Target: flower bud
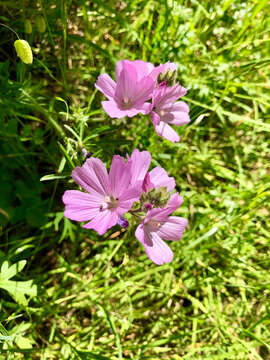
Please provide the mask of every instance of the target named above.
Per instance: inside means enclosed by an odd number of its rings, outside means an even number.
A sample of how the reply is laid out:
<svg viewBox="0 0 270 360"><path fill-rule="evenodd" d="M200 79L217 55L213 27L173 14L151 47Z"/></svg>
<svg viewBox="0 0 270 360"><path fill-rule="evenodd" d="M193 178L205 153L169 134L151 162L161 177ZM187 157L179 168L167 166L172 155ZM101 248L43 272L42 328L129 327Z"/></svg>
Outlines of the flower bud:
<svg viewBox="0 0 270 360"><path fill-rule="evenodd" d="M169 69L165 72L167 73L160 73L158 77L158 84L160 85L164 85L164 83L169 87L175 85L177 82L177 72L178 71Z"/></svg>
<svg viewBox="0 0 270 360"><path fill-rule="evenodd" d="M32 25L29 19L26 19L24 23L24 32L27 34L31 34L32 32Z"/></svg>
<svg viewBox="0 0 270 360"><path fill-rule="evenodd" d="M14 43L15 48L18 56L25 64L32 64L33 60L33 56L31 48L28 42L24 40L16 40Z"/></svg>
<svg viewBox="0 0 270 360"><path fill-rule="evenodd" d="M36 21L36 27L38 32L43 33L45 32L46 28L46 24L44 18L41 16L37 16Z"/></svg>
<svg viewBox="0 0 270 360"><path fill-rule="evenodd" d="M129 224L128 220L123 217L124 216L119 216L117 223L119 225L124 228L128 228Z"/></svg>
<svg viewBox="0 0 270 360"><path fill-rule="evenodd" d="M84 148L82 148L82 152L83 154L85 159L91 158L90 157L94 154L91 152L86 152L88 151Z"/></svg>

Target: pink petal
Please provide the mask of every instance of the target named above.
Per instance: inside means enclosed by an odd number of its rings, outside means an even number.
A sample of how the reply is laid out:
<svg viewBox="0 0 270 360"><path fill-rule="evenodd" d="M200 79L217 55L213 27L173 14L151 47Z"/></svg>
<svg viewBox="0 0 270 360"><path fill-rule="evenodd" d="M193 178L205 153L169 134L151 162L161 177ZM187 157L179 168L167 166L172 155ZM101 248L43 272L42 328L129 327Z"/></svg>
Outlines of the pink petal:
<svg viewBox="0 0 270 360"><path fill-rule="evenodd" d="M173 102L186 94L187 90L183 87L177 84L176 85L169 87L165 86L161 86L156 88L153 93L153 106L159 109L161 109L166 105L173 103Z"/></svg>
<svg viewBox="0 0 270 360"><path fill-rule="evenodd" d="M168 140L172 142L179 142L180 140L180 138L176 131L171 128L168 124L162 121L161 120L159 124L155 126L155 129L158 135L163 137Z"/></svg>
<svg viewBox="0 0 270 360"><path fill-rule="evenodd" d="M171 262L173 259L173 253L172 251L166 243L154 232L149 232L149 233L144 229L143 225L139 225L136 230L135 235L137 238L143 245L147 254L147 255L155 264L160 265Z"/></svg>
<svg viewBox="0 0 270 360"><path fill-rule="evenodd" d="M155 187L153 183L151 183L150 178L150 177L149 173L147 173L144 179L142 187L143 192L147 193L149 191Z"/></svg>
<svg viewBox="0 0 270 360"><path fill-rule="evenodd" d="M111 78L108 74L104 73L99 76L97 82L95 83L95 87L99 90L109 99L113 98L115 92L116 86L116 84Z"/></svg>
<svg viewBox="0 0 270 360"><path fill-rule="evenodd" d="M174 193L169 200L167 205L166 208L155 208L148 211L144 220L144 223L148 223L151 219L153 219L159 222L167 221L168 220L168 216L177 209L179 208L183 201L183 199L178 193Z"/></svg>
<svg viewBox="0 0 270 360"><path fill-rule="evenodd" d="M183 232L188 223L187 219L180 217L174 216L170 216L165 223L160 226L157 232L157 233L162 239L176 241L180 240L183 234Z"/></svg>
<svg viewBox="0 0 270 360"><path fill-rule="evenodd" d="M120 197L119 198L117 209L117 212L121 215L127 212L132 206L135 201L138 201L141 195L142 190L136 187L132 187L124 191Z"/></svg>
<svg viewBox="0 0 270 360"><path fill-rule="evenodd" d="M137 110L144 115L149 114L151 110L152 106L152 104L147 102L144 102L146 103L134 105L135 109Z"/></svg>
<svg viewBox="0 0 270 360"><path fill-rule="evenodd" d="M154 69L154 65L152 63L143 61L141 60L136 60L132 62L136 69L138 75L138 79L139 81L144 77L148 76L153 69Z"/></svg>
<svg viewBox="0 0 270 360"><path fill-rule="evenodd" d="M180 197L178 193L174 193L176 194L173 194L170 198L168 202L167 207L168 208L172 209L172 212L179 208L182 204L183 202L183 198L181 195Z"/></svg>
<svg viewBox="0 0 270 360"><path fill-rule="evenodd" d="M105 166L101 160L96 158L91 158L86 160L86 161L82 167L76 167L72 172L72 178L84 189L88 192L100 197L100 198L104 198L105 195L110 194L110 188L108 174Z"/></svg>
<svg viewBox="0 0 270 360"><path fill-rule="evenodd" d="M152 70L153 70L154 66L152 63L141 61L143 60L128 61L130 60L120 60L122 61L118 61L116 65L116 72L115 77L116 75L116 80L118 81L121 72L123 68L123 63L125 62L130 64L134 66L136 69L138 77L138 81L139 80L148 75L149 75Z"/></svg>
<svg viewBox="0 0 270 360"><path fill-rule="evenodd" d="M132 175L131 182L132 185L138 184L138 186L142 186L144 179L150 165L151 160L151 156L149 152L148 151L144 151L140 152L137 148L132 152L131 159L131 171Z"/></svg>
<svg viewBox="0 0 270 360"><path fill-rule="evenodd" d="M114 155L112 161L110 170L109 175L109 179L111 186L112 195L116 198L117 197L118 198L128 187L130 182L131 174L131 164L125 162L124 158L118 155Z"/></svg>
<svg viewBox="0 0 270 360"><path fill-rule="evenodd" d="M135 116L136 115L141 112L141 109L131 108L133 109L127 109L123 110L119 108L119 105L114 101L116 100L113 100L109 101L103 101L102 104L104 111L112 118L122 118L126 116L131 117Z"/></svg>
<svg viewBox="0 0 270 360"><path fill-rule="evenodd" d="M117 222L119 217L115 209L108 209L110 210L105 210L100 212L93 220L84 225L83 224L83 228L89 229L93 229L98 232L99 235L103 235L108 229L114 226Z"/></svg>
<svg viewBox="0 0 270 360"><path fill-rule="evenodd" d="M161 187L167 187L167 190L168 192L175 188L175 181L173 177L169 177L167 173L163 168L159 167L156 167L150 171L149 174L151 183L155 186L152 186L156 188Z"/></svg>
<svg viewBox="0 0 270 360"><path fill-rule="evenodd" d="M182 112L189 113L189 107L186 103L182 101L177 101L179 102L175 102L173 105L174 111L178 111Z"/></svg>
<svg viewBox="0 0 270 360"><path fill-rule="evenodd" d="M155 86L155 82L153 81L151 77L146 77L141 80L135 84L133 85L133 89L132 102L134 107L136 107L141 104L142 104L148 100L152 97L153 91ZM150 112L150 107L149 110Z"/></svg>
<svg viewBox="0 0 270 360"><path fill-rule="evenodd" d="M77 190L69 190L64 193L62 200L66 206L64 216L72 220L81 221L86 221L91 219L96 216L99 212L100 202L100 198Z"/></svg>
<svg viewBox="0 0 270 360"><path fill-rule="evenodd" d="M158 125L159 124L161 119L160 118L160 117L156 112L152 111L151 110L150 117L154 126Z"/></svg>
<svg viewBox="0 0 270 360"><path fill-rule="evenodd" d="M117 80L115 95L114 99L118 104L121 108L124 98L125 99L130 102L132 98L133 99L134 94L136 90L137 82L137 75L136 68L127 61L123 61L122 66L122 70L118 79Z"/></svg>

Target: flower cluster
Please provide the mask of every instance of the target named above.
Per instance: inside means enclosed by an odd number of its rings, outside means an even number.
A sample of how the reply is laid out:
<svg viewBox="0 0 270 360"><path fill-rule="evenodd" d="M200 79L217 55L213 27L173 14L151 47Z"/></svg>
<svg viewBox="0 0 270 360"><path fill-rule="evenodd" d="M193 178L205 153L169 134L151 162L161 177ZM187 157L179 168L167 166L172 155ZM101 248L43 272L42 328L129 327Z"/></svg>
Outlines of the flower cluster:
<svg viewBox="0 0 270 360"><path fill-rule="evenodd" d="M173 193L175 182L173 178L168 176L167 172L162 167L156 167L148 172L151 160L150 152L135 149L127 160L118 155L114 155L112 161L109 174L103 162L97 158L92 157L87 159L82 167L76 167L72 173L72 177L86 192L75 190L66 190L63 196L65 207L64 215L71 220L82 221L88 221L82 227L89 229L94 229L101 236L110 228L117 224L124 227L128 227L128 221L123 215L129 212L139 223L135 235L144 247L149 258L158 265L172 261L173 253L169 247L163 240L179 241L187 224L187 219L175 216L170 216L184 201L178 193Z"/></svg>
<svg viewBox="0 0 270 360"><path fill-rule="evenodd" d="M180 126L189 122L189 107L184 101L175 101L186 94L187 90L176 82L176 73L177 65L169 62L160 65L156 67L151 63L140 60L131 61L127 60L117 61L115 75L116 82L106 73L100 75L95 85L109 100L102 102L103 108L108 115L113 118L133 117L139 113L145 114L150 114L152 122L158 135L172 142L179 142L180 138L176 131L169 125L175 125Z"/></svg>

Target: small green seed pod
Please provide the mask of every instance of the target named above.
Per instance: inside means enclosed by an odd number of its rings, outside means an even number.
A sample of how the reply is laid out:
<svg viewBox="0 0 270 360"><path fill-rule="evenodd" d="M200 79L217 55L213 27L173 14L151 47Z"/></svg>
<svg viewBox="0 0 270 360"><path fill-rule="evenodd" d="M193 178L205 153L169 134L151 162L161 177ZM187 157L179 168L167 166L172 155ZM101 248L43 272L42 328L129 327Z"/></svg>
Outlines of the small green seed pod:
<svg viewBox="0 0 270 360"><path fill-rule="evenodd" d="M14 43L15 48L18 56L25 64L32 64L33 60L33 56L31 48L28 42L24 40L16 40Z"/></svg>
<svg viewBox="0 0 270 360"><path fill-rule="evenodd" d="M46 24L44 18L41 16L37 16L36 21L36 27L38 32L43 33L45 32L46 28Z"/></svg>
<svg viewBox="0 0 270 360"><path fill-rule="evenodd" d="M25 33L30 34L32 33L32 25L29 19L26 19L24 23L24 29Z"/></svg>

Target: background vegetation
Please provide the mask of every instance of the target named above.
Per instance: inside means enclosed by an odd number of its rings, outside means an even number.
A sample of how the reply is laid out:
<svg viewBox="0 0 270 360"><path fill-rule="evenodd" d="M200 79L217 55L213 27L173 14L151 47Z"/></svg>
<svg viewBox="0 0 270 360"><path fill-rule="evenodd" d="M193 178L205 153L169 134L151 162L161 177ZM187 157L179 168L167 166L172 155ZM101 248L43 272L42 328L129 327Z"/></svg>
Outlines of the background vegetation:
<svg viewBox="0 0 270 360"><path fill-rule="evenodd" d="M270 195L269 170L269 130L270 83L269 6L267 1L131 0L127 1L97 0L21 1L0 1L0 22L9 26L30 43L34 53L33 65L25 65L17 58L13 44L17 37L8 29L0 27L0 221L1 227L0 270L0 359L152 359L202 359L225 360L270 359L269 199ZM161 165L176 179L177 189L186 200L177 213L189 219L189 226L181 241L171 245L175 255L173 263L159 267L150 262L135 236L133 225L125 231L115 227L102 237L63 217L62 195L65 189L77 188L70 176L73 167L83 163L82 146L109 165L113 154L127 154L137 147L152 152L152 166ZM178 129L182 141L178 144L172 144L158 137L148 117L112 121L101 109L102 95L95 90L94 84L101 71L113 75L115 62L121 59L143 59L157 64L172 61L179 63L179 82L189 89L185 100L190 106L191 123ZM27 18L33 26L32 34L24 32Z"/></svg>

